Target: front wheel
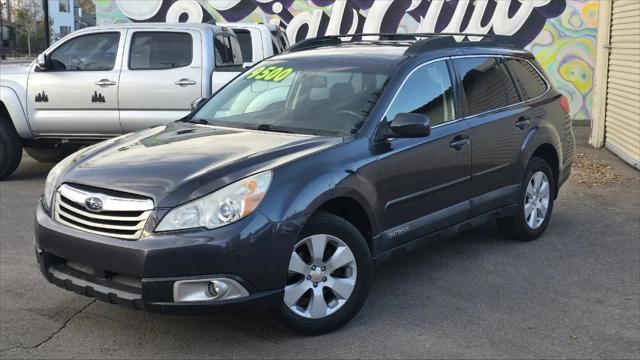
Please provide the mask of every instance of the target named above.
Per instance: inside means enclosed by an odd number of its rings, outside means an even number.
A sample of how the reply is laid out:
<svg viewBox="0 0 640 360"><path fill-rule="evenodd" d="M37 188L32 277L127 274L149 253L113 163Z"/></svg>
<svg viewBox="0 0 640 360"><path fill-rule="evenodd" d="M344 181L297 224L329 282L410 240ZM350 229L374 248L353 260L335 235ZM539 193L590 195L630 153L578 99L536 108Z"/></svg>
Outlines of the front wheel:
<svg viewBox="0 0 640 360"><path fill-rule="evenodd" d="M73 151L64 147L60 145L51 145L53 146L41 147L26 147L25 150L29 156L36 160L40 162L47 163L55 163L60 161L73 152Z"/></svg>
<svg viewBox="0 0 640 360"><path fill-rule="evenodd" d="M515 215L511 217L499 220L499 225L504 234L511 238L523 241L530 241L535 239L542 235L546 228L550 220L553 208L555 195L554 191L555 187L555 180L550 165L544 160L534 156L530 161L523 182L518 200L518 207Z"/></svg>
<svg viewBox="0 0 640 360"><path fill-rule="evenodd" d="M8 119L0 118L0 180L1 180L13 173L17 169L22 157L22 142L16 131Z"/></svg>
<svg viewBox="0 0 640 360"><path fill-rule="evenodd" d="M297 332L307 335L316 335L330 332L343 326L357 314L365 302L370 287L372 276L372 262L368 246L361 233L351 224L338 216L327 213L318 213L308 221L297 244L292 249L283 301L279 311L280 319L290 328Z"/></svg>

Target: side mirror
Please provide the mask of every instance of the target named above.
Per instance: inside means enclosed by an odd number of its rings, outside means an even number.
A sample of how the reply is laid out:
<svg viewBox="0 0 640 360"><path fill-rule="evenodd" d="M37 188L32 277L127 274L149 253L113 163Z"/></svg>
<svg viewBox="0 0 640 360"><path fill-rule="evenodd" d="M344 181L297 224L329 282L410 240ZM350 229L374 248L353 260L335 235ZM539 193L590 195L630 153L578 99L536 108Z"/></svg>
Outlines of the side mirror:
<svg viewBox="0 0 640 360"><path fill-rule="evenodd" d="M190 108L192 111L200 105L207 99L205 98L200 97L192 101L190 105Z"/></svg>
<svg viewBox="0 0 640 360"><path fill-rule="evenodd" d="M36 65L37 69L41 71L45 71L48 70L48 65L46 55L43 53L42 53L38 55L36 61Z"/></svg>
<svg viewBox="0 0 640 360"><path fill-rule="evenodd" d="M391 136L395 136L401 138L414 138L425 137L431 134L430 120L426 115L411 113L398 113L389 126L392 133Z"/></svg>

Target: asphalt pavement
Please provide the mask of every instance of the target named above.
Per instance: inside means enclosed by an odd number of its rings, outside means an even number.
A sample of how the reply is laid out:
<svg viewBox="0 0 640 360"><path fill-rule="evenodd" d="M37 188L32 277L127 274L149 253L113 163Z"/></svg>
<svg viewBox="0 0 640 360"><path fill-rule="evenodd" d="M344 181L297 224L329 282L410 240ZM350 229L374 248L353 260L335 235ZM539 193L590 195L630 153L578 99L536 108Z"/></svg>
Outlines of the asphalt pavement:
<svg viewBox="0 0 640 360"><path fill-rule="evenodd" d="M0 185L0 358L379 358L640 358L640 185L638 172L604 150L597 151L585 146L587 129L578 128L579 153L600 164L608 164L619 184L592 185L572 179L561 191L549 228L541 239L528 243L520 243L501 238L493 224L420 249L404 257L394 259L377 268L370 297L359 315L342 330L323 336L301 337L286 330L268 313L247 313L210 316L171 316L137 312L65 291L46 282L37 269L33 251L33 210L51 166L27 158L16 173Z"/></svg>

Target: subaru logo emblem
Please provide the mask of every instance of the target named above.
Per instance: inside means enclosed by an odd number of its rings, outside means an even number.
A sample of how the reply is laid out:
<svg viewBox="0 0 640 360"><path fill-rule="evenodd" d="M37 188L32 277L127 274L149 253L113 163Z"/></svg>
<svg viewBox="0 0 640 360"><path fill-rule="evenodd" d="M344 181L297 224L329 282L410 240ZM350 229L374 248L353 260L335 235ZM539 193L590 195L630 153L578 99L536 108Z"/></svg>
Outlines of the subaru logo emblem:
<svg viewBox="0 0 640 360"><path fill-rule="evenodd" d="M103 205L103 201L99 198L95 196L90 196L85 199L85 206L88 210L96 212L102 210Z"/></svg>

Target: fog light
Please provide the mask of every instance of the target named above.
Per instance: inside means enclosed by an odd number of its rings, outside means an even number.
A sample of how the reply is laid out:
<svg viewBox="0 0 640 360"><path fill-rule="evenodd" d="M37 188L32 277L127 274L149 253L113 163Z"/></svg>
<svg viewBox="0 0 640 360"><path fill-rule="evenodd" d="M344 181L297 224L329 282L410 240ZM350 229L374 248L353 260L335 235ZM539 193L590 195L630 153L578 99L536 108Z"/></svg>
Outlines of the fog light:
<svg viewBox="0 0 640 360"><path fill-rule="evenodd" d="M229 292L229 286L224 282L215 280L210 282L208 286L208 290L210 294L214 299L223 298L227 296Z"/></svg>
<svg viewBox="0 0 640 360"><path fill-rule="evenodd" d="M244 297L249 295L248 291L240 284L235 280L227 278L211 278L207 279L183 280L174 282L173 291L174 302L212 301L229 300Z"/></svg>

